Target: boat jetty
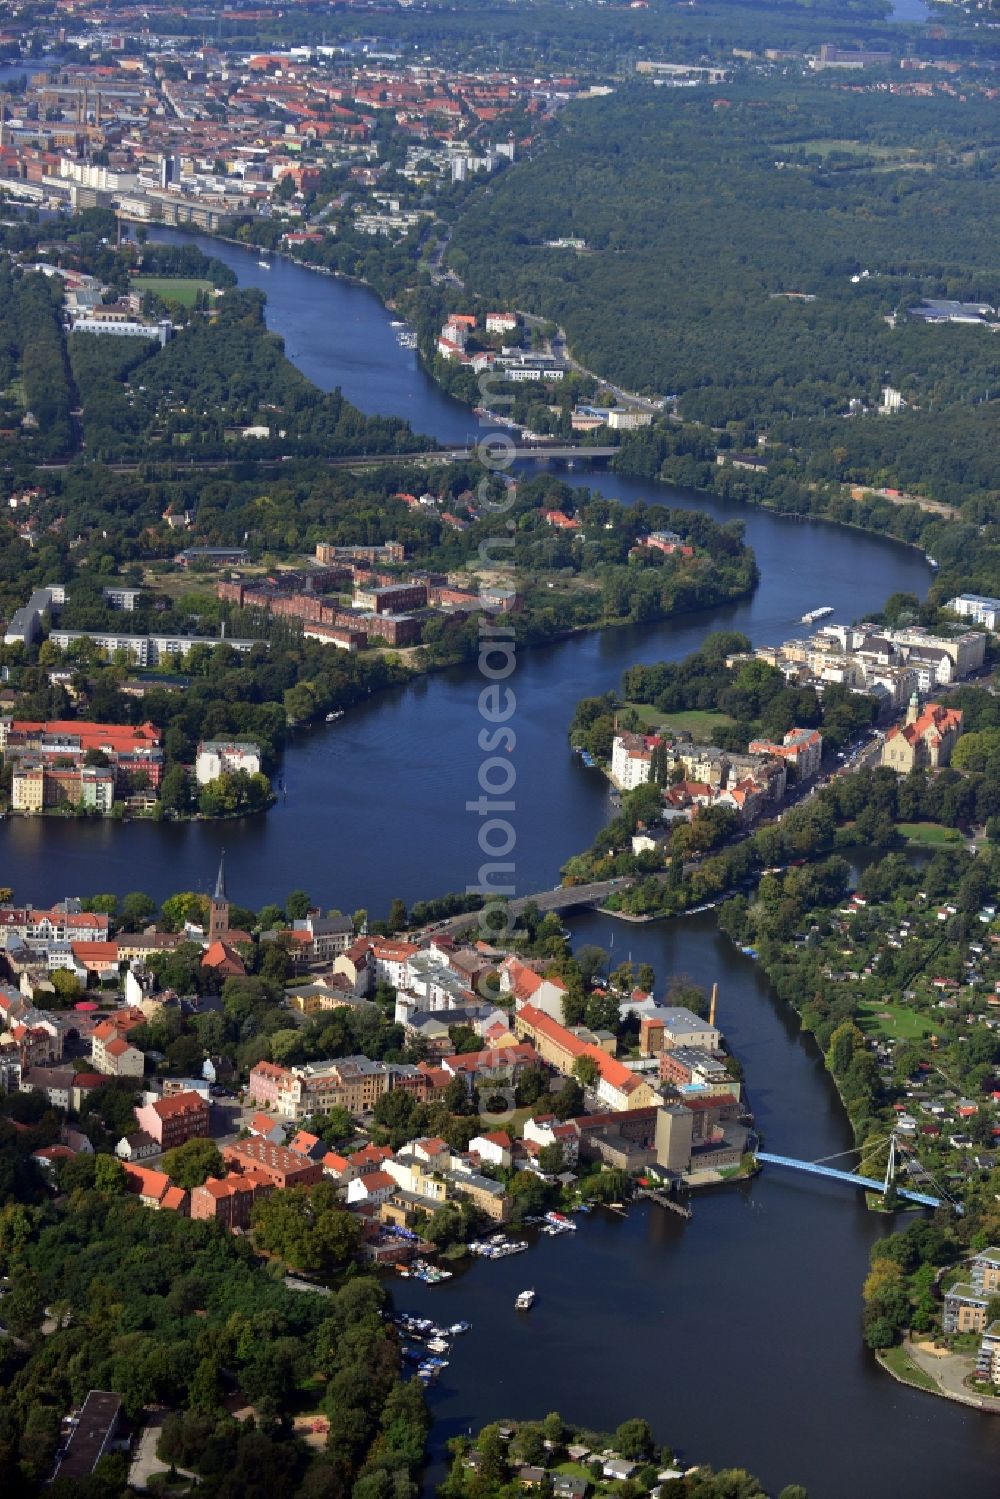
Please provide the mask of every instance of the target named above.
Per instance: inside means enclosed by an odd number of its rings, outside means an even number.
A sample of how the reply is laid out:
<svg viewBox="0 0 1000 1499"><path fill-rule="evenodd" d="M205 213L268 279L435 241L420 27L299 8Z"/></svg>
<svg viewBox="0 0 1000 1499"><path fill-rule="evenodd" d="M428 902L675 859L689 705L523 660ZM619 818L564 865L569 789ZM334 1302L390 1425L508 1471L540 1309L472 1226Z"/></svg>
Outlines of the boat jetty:
<svg viewBox="0 0 1000 1499"><path fill-rule="evenodd" d="M488 1238L471 1241L468 1246L469 1252L474 1255L487 1259L500 1259L526 1251L529 1246L527 1241L513 1240L503 1233L497 1233Z"/></svg>
<svg viewBox="0 0 1000 1499"><path fill-rule="evenodd" d="M416 1366L417 1376L425 1384L432 1383L449 1364L448 1358L454 1338L469 1331L471 1324L463 1320L447 1326L437 1325L430 1319L399 1311L393 1319L403 1341L403 1358L405 1362Z"/></svg>

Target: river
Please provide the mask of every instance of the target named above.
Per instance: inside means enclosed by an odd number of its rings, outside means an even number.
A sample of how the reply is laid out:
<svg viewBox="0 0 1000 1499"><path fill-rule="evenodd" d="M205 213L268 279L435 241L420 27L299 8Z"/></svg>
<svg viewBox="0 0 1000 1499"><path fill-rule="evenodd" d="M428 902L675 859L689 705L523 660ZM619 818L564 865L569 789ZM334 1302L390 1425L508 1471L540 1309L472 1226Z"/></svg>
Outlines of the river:
<svg viewBox="0 0 1000 1499"><path fill-rule="evenodd" d="M632 1209L626 1219L602 1210L580 1220L576 1234L541 1241L528 1255L473 1266L438 1288L405 1281L395 1292L397 1303L443 1322L471 1320L472 1333L456 1341L439 1388L433 1392L435 1478L443 1471L442 1450L447 1438L503 1416L540 1417L550 1410L604 1430L637 1413L649 1418L659 1439L676 1444L685 1461L747 1467L775 1494L785 1483L803 1483L812 1499L984 1499L997 1493L1000 1423L898 1386L879 1370L859 1339L860 1290L872 1241L886 1230L850 1189L770 1169L750 1186L720 1188L693 1196L694 1218L687 1223L653 1204ZM653 963L659 976L678 970L720 987L719 1021L744 1064L752 1105L769 1149L812 1160L845 1150L851 1142L843 1110L817 1049L750 960L739 955L707 916L650 927L626 927L591 912L570 919L574 941L596 942L615 956ZM539 1293L529 1317L514 1313L514 1296L527 1285Z"/></svg>
<svg viewBox="0 0 1000 1499"><path fill-rule="evenodd" d="M238 823L118 824L102 820L7 819L0 827L0 857L11 865L19 897L40 902L51 898L54 861L65 891L144 889L158 899L180 888L206 889L213 880L222 843L229 850L234 899L255 907L304 887L328 905L383 913L394 896L411 901L464 886L477 877L479 818L463 809L478 793L478 675L474 666L462 666L377 697L336 723L298 731L284 753L283 772L289 796L268 814ZM516 877L521 892L551 887L568 855L587 846L608 811L606 781L570 754L565 732L579 697L615 688L628 664L686 655L711 628L741 629L760 642L785 639L808 608L834 604L838 620L858 618L897 589L924 593L930 573L920 553L897 543L820 522L799 522L579 467L559 474L571 484L588 484L630 503L641 498L680 503L744 521L763 576L753 599L701 615L589 634L521 654L516 675ZM259 268L254 253L199 237L195 242L233 267L243 282L266 287L268 322L306 373L328 390L338 386L367 412L403 412L418 427L447 443L474 432L471 414L438 391L411 352L398 347L386 312L371 292L275 258L270 273ZM374 808L390 838L371 838Z"/></svg>
<svg viewBox="0 0 1000 1499"><path fill-rule="evenodd" d="M791 1480L808 1485L812 1499L983 1498L996 1494L1000 1423L897 1386L878 1371L858 1338L859 1291L871 1242L884 1228L846 1188L770 1172L753 1185L700 1195L689 1224L651 1207L627 1217L593 1214L575 1235L544 1242L530 1256L474 1266L443 1287L400 1286L399 1304L474 1323L433 1395L435 1472L446 1436L504 1414L538 1416L555 1407L572 1419L607 1427L634 1413L648 1416L661 1440L677 1443L687 1460L745 1464L775 1490ZM476 874L478 819L463 808L477 793L479 676L464 666L372 700L339 722L296 735L284 757L289 799L263 818L223 826L86 823L9 819L0 826L0 876L23 899L47 901L62 893L207 888L225 842L232 899L255 906L302 886L325 904L383 912L394 894L408 900L462 886ZM757 640L781 639L808 608L832 603L838 619L860 618L896 589L924 591L930 574L920 554L891 541L815 522L799 523L593 472L564 475L624 499L673 499L744 520L763 575L753 600L698 617L583 636L521 655L515 676L517 883L521 893L554 884L562 860L588 843L609 812L605 782L568 752L565 727L577 698L615 686L626 665L689 653L709 628L743 628ZM734 952L707 917L649 927L630 927L587 912L571 918L573 936L653 964L661 984L675 970L721 986L720 1021L746 1068L752 1100L769 1146L813 1160L847 1148L847 1123L817 1051L750 962ZM198 240L269 294L268 319L307 374L371 411L398 412L448 443L470 432L469 417L433 387L412 354L396 346L386 313L368 292L279 261L266 273L251 252ZM533 1283L540 1295L530 1318L514 1317L513 1294Z"/></svg>

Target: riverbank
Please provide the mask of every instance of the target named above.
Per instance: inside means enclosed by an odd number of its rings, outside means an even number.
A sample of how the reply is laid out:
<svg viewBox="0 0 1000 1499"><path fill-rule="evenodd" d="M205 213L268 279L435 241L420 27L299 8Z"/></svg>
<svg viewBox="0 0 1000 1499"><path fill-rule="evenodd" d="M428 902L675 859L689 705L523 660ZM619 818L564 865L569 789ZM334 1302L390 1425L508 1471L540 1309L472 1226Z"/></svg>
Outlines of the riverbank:
<svg viewBox="0 0 1000 1499"><path fill-rule="evenodd" d="M915 1341L908 1335L901 1345L876 1354L879 1365L897 1382L953 1402L974 1408L987 1414L1000 1415L1000 1399L976 1393L966 1388L966 1380L975 1372L975 1359L967 1355L955 1354L926 1342Z"/></svg>
<svg viewBox="0 0 1000 1499"><path fill-rule="evenodd" d="M525 1276L517 1257L435 1287L401 1282L399 1300L439 1320L471 1320L475 1335L458 1343L448 1375L432 1390L434 1482L448 1437L487 1424L502 1410L527 1417L558 1405L597 1429L643 1410L663 1439L672 1433L689 1452L758 1471L772 1493L794 1472L815 1499L872 1499L894 1491L925 1499L960 1490L964 1499L991 1499L995 1490L998 1426L944 1401L930 1409L916 1392L890 1382L858 1346L858 1288L885 1223L842 1186L774 1171L735 1192L703 1192L691 1223L647 1206L590 1216L586 1229L532 1255L531 1278L540 1296L531 1317L516 1319L511 1307ZM481 765L474 708L482 680L472 664L432 673L363 703L331 733L321 725L293 737L284 753L290 800L266 818L231 824L224 833L232 898L255 907L309 879L324 906L383 908L387 889L411 902L427 893L429 869L442 891L476 880L479 820L464 813ZM815 602L815 578L843 619L866 618L891 591L924 592L928 573L915 553L877 535L834 525L789 526L781 515L707 496L704 508L719 521L743 521L761 567L761 583L751 599L713 616L589 633L519 657L517 678L516 876L518 890L549 889L565 856L588 844L609 815L606 784L587 774L565 743L565 727L581 694L612 690L635 661L677 660L698 647L707 627L743 631L757 643L778 642ZM842 1152L854 1142L818 1049L756 966L723 939L709 914L628 927L590 910L566 915L575 939L666 971L687 972L705 988L718 980L727 1036L754 1076L755 1113L772 1149L812 1160ZM284 267L272 273L270 322L314 380L378 411L397 398L399 410L425 412L424 428L451 442L455 412L397 344L373 297ZM49 900L54 867L65 890L211 889L223 831L207 825L39 825L6 823L0 851L17 873L18 899ZM735 1325L755 1358L753 1380L719 1379L718 1338ZM650 486L600 473L566 478L631 503L648 502ZM379 808L405 823L389 860L370 832ZM808 1326L816 1358L789 1362L788 1328ZM241 276L257 276L249 253L220 247ZM836 1427L852 1432L851 1443L838 1442L831 1428L830 1391L836 1391ZM661 1359L663 1343L686 1349L683 1361ZM608 1350L625 1342L631 1356L609 1361Z"/></svg>
<svg viewBox="0 0 1000 1499"><path fill-rule="evenodd" d="M830 506L818 511L782 509L768 502L767 496L754 494L748 482L737 497L712 485L699 486L658 471L650 477L643 471L630 471L617 459L612 459L612 472L627 480L641 480L661 486L682 487L688 494L710 502L734 503L742 510L757 511L787 520L804 521L821 521L868 536L891 535L894 540L923 556L927 549L921 541L902 534L896 535L881 517L868 522L833 512L839 507L859 503L851 498L850 490L859 486L843 485L830 495ZM314 272L341 285L360 291L376 300L380 308L388 312L394 299L387 299L371 281L326 267L314 265L285 250L274 252L274 259L298 271ZM420 372L444 401L467 413L470 425L481 426L474 404L444 386L421 350L415 351ZM180 228L170 231L184 239L230 245L255 262L257 248L230 236ZM903 499L892 500L872 492L872 501L886 505L887 516L900 513ZM673 425L679 430L696 430L701 424L679 418ZM924 513L926 520L944 520L943 512ZM591 370L591 377L614 389L613 384ZM267 278L253 282L267 295ZM619 444L619 453L627 456L629 444ZM538 460L545 462L545 449L539 448ZM295 361L292 353L286 349L286 356ZM432 458L435 450L429 450L428 456Z"/></svg>

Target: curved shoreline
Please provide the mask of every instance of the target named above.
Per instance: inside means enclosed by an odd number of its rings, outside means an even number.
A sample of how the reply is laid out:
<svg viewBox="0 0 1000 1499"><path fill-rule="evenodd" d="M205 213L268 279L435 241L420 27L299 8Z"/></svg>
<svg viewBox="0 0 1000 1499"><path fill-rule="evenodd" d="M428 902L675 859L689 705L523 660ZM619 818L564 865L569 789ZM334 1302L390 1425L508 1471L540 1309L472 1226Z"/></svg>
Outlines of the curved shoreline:
<svg viewBox="0 0 1000 1499"><path fill-rule="evenodd" d="M967 1407L987 1415L1000 1415L1000 1398L976 1395L972 1393L962 1394L957 1391L942 1388L939 1382L935 1380L936 1388L930 1388L916 1380L907 1378L904 1373L891 1367L887 1359L887 1351L880 1350L875 1353L876 1360L882 1370L898 1383L921 1393ZM928 1380L935 1377L913 1357L911 1340L908 1336L903 1343L898 1345L917 1371L923 1374Z"/></svg>
<svg viewBox="0 0 1000 1499"><path fill-rule="evenodd" d="M735 502L742 507L782 519L831 524L866 535L882 537L926 556L926 550L922 543L895 536L875 526L867 526L858 522L810 512L784 511L774 508L759 500L748 499ZM374 285L368 280L302 260L284 249L270 252L298 269L333 278L371 294L386 312L394 310ZM183 225L162 225L175 232L228 244L250 255L259 247L215 232ZM441 395L453 401L474 416L476 409L447 389L437 377L418 346L416 350L422 371ZM689 486L690 493L719 501L726 499L709 488ZM669 486L676 490L680 488L674 481L657 474L648 482ZM621 473L620 477L638 482L642 476ZM446 450L444 445L436 449L428 449L428 457ZM540 447L537 458L544 460L545 450ZM616 474L615 459L610 459L611 471ZM267 296L266 287L253 284ZM588 462L586 455L581 453L580 462ZM596 379L605 379L595 374ZM688 426L697 424L681 423Z"/></svg>

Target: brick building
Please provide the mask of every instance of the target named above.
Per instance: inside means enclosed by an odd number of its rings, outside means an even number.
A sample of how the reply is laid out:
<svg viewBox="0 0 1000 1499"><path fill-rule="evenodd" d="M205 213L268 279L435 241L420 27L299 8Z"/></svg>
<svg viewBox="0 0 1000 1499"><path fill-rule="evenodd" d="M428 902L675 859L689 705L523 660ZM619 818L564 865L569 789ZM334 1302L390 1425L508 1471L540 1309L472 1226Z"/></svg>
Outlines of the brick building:
<svg viewBox="0 0 1000 1499"><path fill-rule="evenodd" d="M152 1137L164 1151L193 1138L209 1136L210 1111L208 1103L195 1092L182 1092L135 1108L137 1126Z"/></svg>
<svg viewBox="0 0 1000 1499"><path fill-rule="evenodd" d="M222 1156L227 1165L237 1172L247 1172L270 1183L275 1189L282 1190L295 1186L308 1186L323 1179L323 1169L320 1162L312 1160L300 1153L273 1143L265 1138L259 1136L237 1141L223 1147Z"/></svg>
<svg viewBox="0 0 1000 1499"><path fill-rule="evenodd" d="M271 1183L253 1171L245 1174L231 1173L221 1180L210 1179L200 1186L194 1188L191 1193L190 1215L193 1220L211 1220L217 1222L228 1231L246 1231L250 1226L252 1210L255 1202L270 1195L274 1189Z"/></svg>

